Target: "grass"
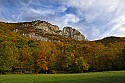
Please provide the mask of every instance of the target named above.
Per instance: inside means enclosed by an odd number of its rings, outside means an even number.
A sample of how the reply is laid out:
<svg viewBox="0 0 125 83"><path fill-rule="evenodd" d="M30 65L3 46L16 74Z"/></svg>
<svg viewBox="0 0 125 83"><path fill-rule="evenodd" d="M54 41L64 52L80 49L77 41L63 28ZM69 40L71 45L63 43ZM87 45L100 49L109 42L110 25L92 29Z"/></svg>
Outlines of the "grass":
<svg viewBox="0 0 125 83"><path fill-rule="evenodd" d="M71 74L20 74L4 75L0 75L0 83L125 83L125 71L112 71L108 72L101 72L87 73Z"/></svg>

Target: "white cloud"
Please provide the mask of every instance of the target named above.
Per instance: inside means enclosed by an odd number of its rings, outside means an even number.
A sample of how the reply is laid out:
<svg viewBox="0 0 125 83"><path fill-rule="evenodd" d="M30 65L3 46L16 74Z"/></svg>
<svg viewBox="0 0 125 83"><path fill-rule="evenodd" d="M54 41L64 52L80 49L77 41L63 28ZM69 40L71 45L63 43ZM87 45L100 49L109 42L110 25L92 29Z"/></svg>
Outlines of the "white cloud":
<svg viewBox="0 0 125 83"><path fill-rule="evenodd" d="M59 17L52 18L52 21L51 19L50 21L51 18L49 20L49 22L52 22L50 23L58 25L61 29L66 26L76 27L75 28L77 27L71 25L74 24L74 25L78 23L80 20L81 19L77 16L73 14L66 14L66 15ZM78 29L78 26L77 28Z"/></svg>
<svg viewBox="0 0 125 83"><path fill-rule="evenodd" d="M67 14L64 16L60 18L64 19L64 22L67 24L71 22L72 23L76 23L80 20L79 17L75 16L77 15L71 14Z"/></svg>
<svg viewBox="0 0 125 83"><path fill-rule="evenodd" d="M115 24L112 29L114 31L111 33L117 36L125 36L125 16L120 16L122 17L117 18L114 20Z"/></svg>
<svg viewBox="0 0 125 83"><path fill-rule="evenodd" d="M55 11L50 9L38 9L28 8L26 12L27 13L31 15L34 15L32 14L37 15L43 16L41 15L46 16L51 14L55 14Z"/></svg>
<svg viewBox="0 0 125 83"><path fill-rule="evenodd" d="M61 13L59 12L63 12L66 11L67 7L65 6L59 6L55 11Z"/></svg>
<svg viewBox="0 0 125 83"><path fill-rule="evenodd" d="M115 18L111 21L108 23L106 23L108 24L104 26L108 28L108 29L104 31L102 31L104 32L99 35L99 38L101 38L109 36L116 36L123 37L124 36L125 38L125 16L120 16L116 18Z"/></svg>
<svg viewBox="0 0 125 83"><path fill-rule="evenodd" d="M118 36L125 36L125 26L124 28L125 24L124 24L125 22L123 17L125 14L125 10L124 12L125 6L125 0L76 0L78 1L74 0L66 0L64 4L72 6L78 8L76 9L80 11L80 13L78 13L78 17L80 17L84 15L86 19L87 24L85 25L90 28L89 29L89 30L87 29L83 32L88 32L84 34L87 34L87 37L91 40L99 38L100 40L100 38L113 35ZM119 21L122 17L122 21L123 22ZM80 27L81 29L84 27Z"/></svg>

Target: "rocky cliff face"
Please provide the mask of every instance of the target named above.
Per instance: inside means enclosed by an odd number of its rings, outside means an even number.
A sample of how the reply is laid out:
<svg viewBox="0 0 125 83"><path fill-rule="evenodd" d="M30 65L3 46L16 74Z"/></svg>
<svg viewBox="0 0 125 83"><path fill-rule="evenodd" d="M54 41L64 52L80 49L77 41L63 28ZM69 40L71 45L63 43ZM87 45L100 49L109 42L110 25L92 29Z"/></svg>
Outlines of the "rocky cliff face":
<svg viewBox="0 0 125 83"><path fill-rule="evenodd" d="M48 38L47 38L46 34L53 35L57 35L62 36L66 38L69 38L77 40L85 40L84 34L83 36L78 30L74 29L71 27L64 27L63 30L60 30L58 26L50 24L50 23L44 21L36 20L38 21L27 22L19 23L20 26L17 28L16 27L16 31L20 31L22 32L24 36L32 38L38 40L48 41L50 39ZM22 29L26 28L25 29L25 30Z"/></svg>
<svg viewBox="0 0 125 83"><path fill-rule="evenodd" d="M71 38L77 40L84 40L85 38L78 30L74 29L71 27L64 27L63 30L63 35L68 38Z"/></svg>
<svg viewBox="0 0 125 83"><path fill-rule="evenodd" d="M47 22L43 21L33 21L33 26L34 28L42 30L44 33L55 34L59 34L57 32L59 31L59 27L55 25L53 25Z"/></svg>

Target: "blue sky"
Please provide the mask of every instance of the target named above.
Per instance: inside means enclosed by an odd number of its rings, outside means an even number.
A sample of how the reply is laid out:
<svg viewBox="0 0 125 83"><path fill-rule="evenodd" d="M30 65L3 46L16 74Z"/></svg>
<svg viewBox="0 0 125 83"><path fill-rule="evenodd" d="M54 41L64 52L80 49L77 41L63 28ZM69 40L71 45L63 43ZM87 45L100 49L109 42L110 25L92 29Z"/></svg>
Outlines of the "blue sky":
<svg viewBox="0 0 125 83"><path fill-rule="evenodd" d="M83 34L85 35L88 40L92 40L101 39L108 36L116 36L125 37L125 0L0 0L0 21L13 22L31 21L36 20L44 20L56 25L58 25L60 28L61 29L66 26L70 26L78 30Z"/></svg>

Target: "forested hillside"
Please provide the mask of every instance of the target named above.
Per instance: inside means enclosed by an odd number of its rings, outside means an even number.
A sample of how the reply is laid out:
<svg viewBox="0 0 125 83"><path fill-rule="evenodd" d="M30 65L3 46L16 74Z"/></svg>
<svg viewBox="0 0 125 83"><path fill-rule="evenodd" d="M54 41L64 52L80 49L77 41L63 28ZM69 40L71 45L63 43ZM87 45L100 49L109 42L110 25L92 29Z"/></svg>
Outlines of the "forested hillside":
<svg viewBox="0 0 125 83"><path fill-rule="evenodd" d="M48 32L48 28L47 28L43 31L38 28L33 29L32 25L26 25L19 23L8 23L0 22L0 70L1 74L8 73L76 73L81 72L100 71L121 70L125 70L125 39L123 36L122 38L118 37L111 37L105 38L101 40L95 41L87 41L85 40L83 35L81 35L78 31L71 28L67 28L62 31L60 36L60 32L56 32L56 30L50 27L51 33ZM34 35L30 34L32 32L36 33ZM43 24L42 27L44 27ZM57 31L59 31L58 28ZM36 26L38 25L33 25ZM41 39L36 39L39 38Z"/></svg>

